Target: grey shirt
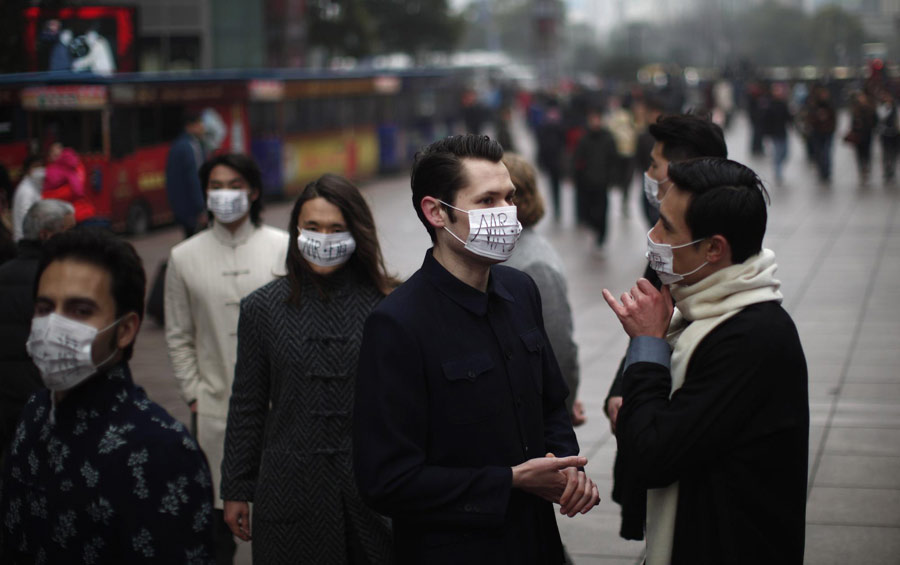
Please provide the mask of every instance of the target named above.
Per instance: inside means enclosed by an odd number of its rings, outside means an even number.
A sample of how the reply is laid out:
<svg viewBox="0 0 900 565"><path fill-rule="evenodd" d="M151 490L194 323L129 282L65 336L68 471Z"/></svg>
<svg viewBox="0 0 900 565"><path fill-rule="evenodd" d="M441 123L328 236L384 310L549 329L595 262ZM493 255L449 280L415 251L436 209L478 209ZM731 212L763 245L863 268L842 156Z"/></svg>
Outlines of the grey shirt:
<svg viewBox="0 0 900 565"><path fill-rule="evenodd" d="M571 415L579 381L578 349L573 339L573 324L562 260L550 242L530 228L526 228L522 233L510 258L504 265L520 270L532 277L540 292L542 303L542 312L545 328L565 382L570 392L566 402L567 409Z"/></svg>

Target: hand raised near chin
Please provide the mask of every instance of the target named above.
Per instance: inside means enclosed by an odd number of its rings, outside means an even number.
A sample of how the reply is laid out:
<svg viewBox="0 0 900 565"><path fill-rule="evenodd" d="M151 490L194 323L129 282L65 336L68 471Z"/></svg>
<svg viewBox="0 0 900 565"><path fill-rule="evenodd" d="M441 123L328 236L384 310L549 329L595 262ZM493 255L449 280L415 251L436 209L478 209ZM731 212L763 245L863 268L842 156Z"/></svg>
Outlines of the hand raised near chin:
<svg viewBox="0 0 900 565"><path fill-rule="evenodd" d="M602 293L605 300L618 318L629 337L648 336L665 338L674 308L670 292L667 286L663 286L661 291L656 289L650 282L641 277L630 291L621 295L621 304L616 300L608 289L603 289Z"/></svg>

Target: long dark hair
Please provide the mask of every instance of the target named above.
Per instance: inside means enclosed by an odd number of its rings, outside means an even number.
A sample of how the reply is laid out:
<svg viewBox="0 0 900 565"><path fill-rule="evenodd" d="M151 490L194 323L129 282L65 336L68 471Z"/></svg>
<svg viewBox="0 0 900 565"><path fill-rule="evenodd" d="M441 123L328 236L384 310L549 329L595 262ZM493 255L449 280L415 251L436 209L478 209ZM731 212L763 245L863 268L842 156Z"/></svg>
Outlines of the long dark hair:
<svg viewBox="0 0 900 565"><path fill-rule="evenodd" d="M201 166L199 173L202 189L206 198L209 179L212 171L216 166L223 165L234 170L247 182L251 189L258 192L257 198L250 203L249 217L252 224L258 228L261 224L262 198L262 176L260 168L252 157L237 153L229 153L214 156L210 158Z"/></svg>
<svg viewBox="0 0 900 565"><path fill-rule="evenodd" d="M308 184L298 197L291 212L288 229L290 236L286 262L287 276L291 285L291 293L287 301L298 306L300 302L301 282L304 278L318 280L320 276L315 274L301 254L297 242L300 231L298 224L300 212L305 203L316 198L323 198L340 209L349 230L356 242L356 249L348 261L342 268L353 270L367 280L382 293L386 295L398 285L399 281L387 273L377 236L374 220L370 208L357 187L349 181L341 176L329 173Z"/></svg>

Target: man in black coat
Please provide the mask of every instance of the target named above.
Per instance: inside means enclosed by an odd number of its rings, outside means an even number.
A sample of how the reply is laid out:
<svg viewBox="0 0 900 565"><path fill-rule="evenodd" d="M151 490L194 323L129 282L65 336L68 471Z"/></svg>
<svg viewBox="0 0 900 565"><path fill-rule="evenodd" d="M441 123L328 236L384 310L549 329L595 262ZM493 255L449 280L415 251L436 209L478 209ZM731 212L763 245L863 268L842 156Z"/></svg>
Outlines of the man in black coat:
<svg viewBox="0 0 900 565"><path fill-rule="evenodd" d="M580 468L584 465L565 405L568 392L544 330L539 293L533 281L520 271L495 265L509 257L521 229L512 200L515 188L503 163L501 145L483 136L465 135L437 141L418 154L412 172L413 204L435 245L426 254L422 268L381 302L366 322L360 354L354 415L355 474L362 496L375 510L392 517L398 562L411 564L508 563L561 564L564 559L552 503L569 516L589 511L600 499L596 487Z"/></svg>
<svg viewBox="0 0 900 565"><path fill-rule="evenodd" d="M647 564L712 564L803 563L809 420L806 362L794 323L782 307L774 253L761 247L765 232L767 195L758 177L748 167L723 159L701 159L668 165L671 186L661 203L659 224L648 234L648 256L664 284L660 292L644 278L617 301L607 289L602 293L631 338L623 375L624 401L618 416L616 436L630 473L647 487Z"/></svg>
<svg viewBox="0 0 900 565"><path fill-rule="evenodd" d="M31 326L33 312L33 292L36 272L41 253L42 243L56 233L67 230L75 225L74 209L71 204L58 200L41 200L34 204L26 214L23 223L23 239L18 242L18 256L0 267L0 380L0 447L0 462L12 437L22 408L32 393L43 388L39 374L25 348Z"/></svg>
<svg viewBox="0 0 900 565"><path fill-rule="evenodd" d="M576 146L573 157L573 173L576 191L576 214L578 221L591 227L595 231L597 248L602 247L606 239L608 208L608 188L614 177L613 172L619 159L614 138L609 130L605 127L602 110L594 108L587 113L587 130Z"/></svg>

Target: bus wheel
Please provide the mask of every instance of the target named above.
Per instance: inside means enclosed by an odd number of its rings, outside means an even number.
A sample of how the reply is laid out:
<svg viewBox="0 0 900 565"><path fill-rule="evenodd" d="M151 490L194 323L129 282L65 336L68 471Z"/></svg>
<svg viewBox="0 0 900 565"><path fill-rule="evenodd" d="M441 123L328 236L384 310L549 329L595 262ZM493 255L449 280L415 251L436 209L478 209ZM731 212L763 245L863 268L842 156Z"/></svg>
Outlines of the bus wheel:
<svg viewBox="0 0 900 565"><path fill-rule="evenodd" d="M149 207L144 201L133 201L129 207L126 219L126 228L127 232L133 235L141 235L146 233L149 229L151 221L151 216Z"/></svg>

